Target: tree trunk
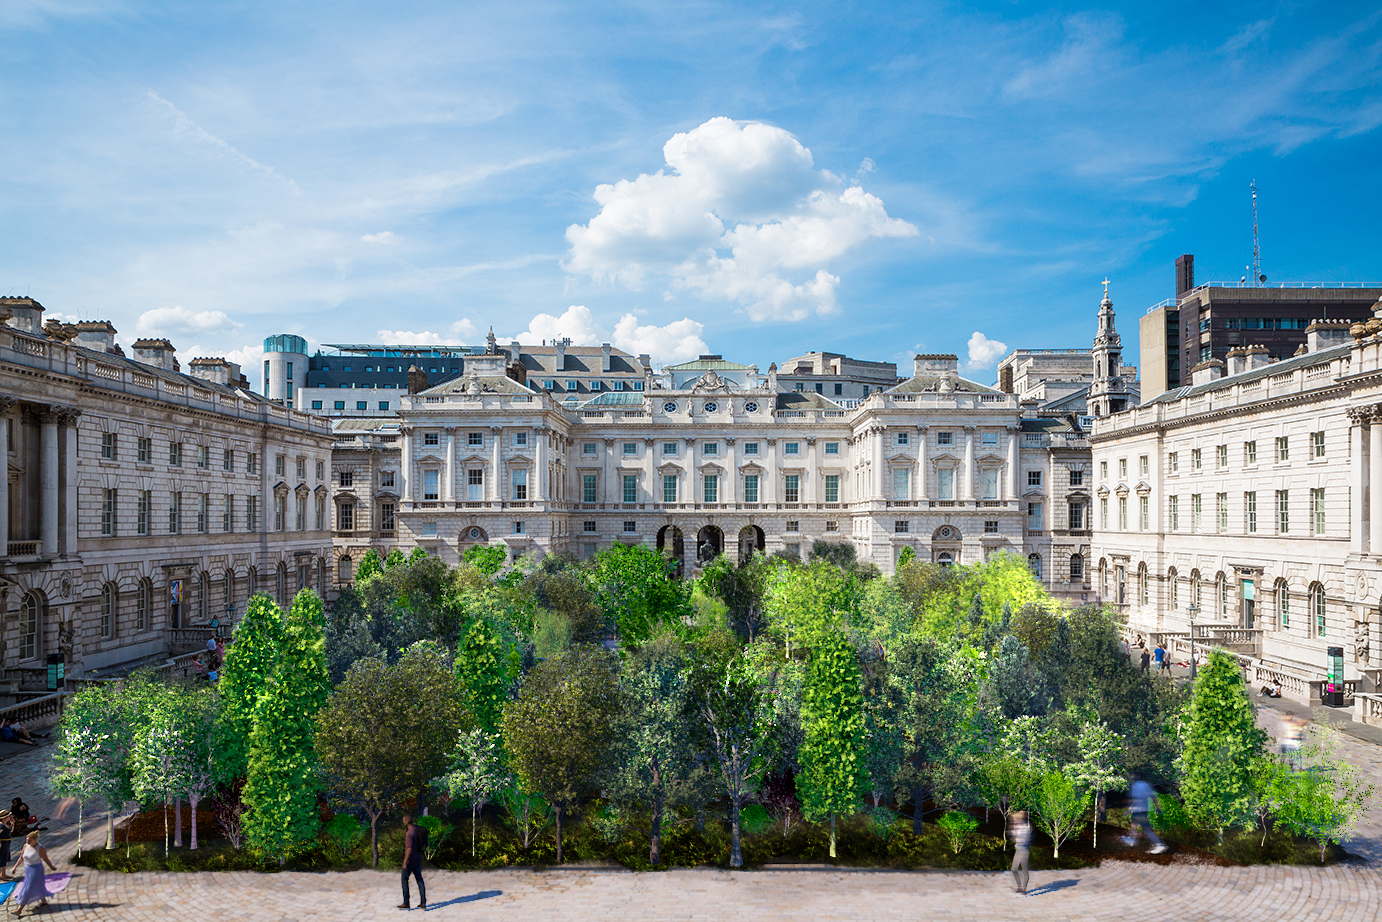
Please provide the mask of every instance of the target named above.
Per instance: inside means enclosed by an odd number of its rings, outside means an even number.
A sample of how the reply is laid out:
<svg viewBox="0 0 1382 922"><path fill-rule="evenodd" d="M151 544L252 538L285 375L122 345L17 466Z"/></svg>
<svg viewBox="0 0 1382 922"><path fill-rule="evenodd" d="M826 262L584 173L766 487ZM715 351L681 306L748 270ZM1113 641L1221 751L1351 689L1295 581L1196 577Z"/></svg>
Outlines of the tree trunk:
<svg viewBox="0 0 1382 922"><path fill-rule="evenodd" d="M472 857L476 857L476 833L477 813L475 801L472 801Z"/></svg>
<svg viewBox="0 0 1382 922"><path fill-rule="evenodd" d="M168 801L165 799L164 808L165 830L165 859L169 852L169 830Z"/></svg>
<svg viewBox="0 0 1382 922"><path fill-rule="evenodd" d="M379 855L377 831L377 825L379 813L371 811L370 818L372 861L373 867L378 867L379 859Z"/></svg>
<svg viewBox="0 0 1382 922"><path fill-rule="evenodd" d="M924 816L923 812L924 798L925 793L924 788L917 786L912 789L914 805L914 812L912 828L913 834L919 836L923 834L924 824Z"/></svg>
<svg viewBox="0 0 1382 922"><path fill-rule="evenodd" d="M80 797L78 800L78 825L77 848L77 855L80 856L82 852L83 811L83 801Z"/></svg>
<svg viewBox="0 0 1382 922"><path fill-rule="evenodd" d="M174 824L174 847L182 848L183 844L181 807L182 805L182 798L178 797L174 799L174 811L175 815Z"/></svg>
<svg viewBox="0 0 1382 922"><path fill-rule="evenodd" d="M735 799L732 804L731 813L731 850L730 867L738 868L743 866L743 862L741 846L740 825L741 803L740 799Z"/></svg>
<svg viewBox="0 0 1382 922"><path fill-rule="evenodd" d="M562 829L561 825L562 809L560 805L557 805L555 811L556 850L556 860L558 864L562 863Z"/></svg>
<svg viewBox="0 0 1382 922"><path fill-rule="evenodd" d="M108 822L106 850L110 850L115 847L114 836L114 809L108 803L107 816L107 824Z"/></svg>
<svg viewBox="0 0 1382 922"><path fill-rule="evenodd" d="M197 818L196 811L201 798L189 796L189 803L191 811L190 822L190 850L197 850Z"/></svg>
<svg viewBox="0 0 1382 922"><path fill-rule="evenodd" d="M830 832L829 855L832 859L837 857L836 846L836 814L831 811L830 818Z"/></svg>
<svg viewBox="0 0 1382 922"><path fill-rule="evenodd" d="M654 800L651 822L650 851L650 864L655 866L660 864L660 846L662 815L662 799L659 797Z"/></svg>

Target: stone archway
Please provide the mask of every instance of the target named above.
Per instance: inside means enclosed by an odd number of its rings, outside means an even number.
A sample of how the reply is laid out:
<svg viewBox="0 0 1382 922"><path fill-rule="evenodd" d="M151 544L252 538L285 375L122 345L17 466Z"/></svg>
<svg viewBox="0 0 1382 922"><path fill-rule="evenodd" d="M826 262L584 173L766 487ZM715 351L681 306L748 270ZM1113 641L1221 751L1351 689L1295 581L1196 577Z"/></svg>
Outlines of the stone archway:
<svg viewBox="0 0 1382 922"><path fill-rule="evenodd" d="M756 525L747 525L740 529L738 536L738 545L739 549L738 560L740 566L747 564L754 553L763 554L765 549L765 534L762 528Z"/></svg>
<svg viewBox="0 0 1382 922"><path fill-rule="evenodd" d="M947 566L962 562L962 534L957 526L949 524L944 524L935 529L931 537L931 545L932 561Z"/></svg>
<svg viewBox="0 0 1382 922"><path fill-rule="evenodd" d="M680 528L670 524L662 527L658 532L656 538L656 547L659 552L671 558L674 564L673 575L677 578L682 578L684 574L684 538Z"/></svg>
<svg viewBox="0 0 1382 922"><path fill-rule="evenodd" d="M724 538L722 530L714 525L706 525L698 532L696 544L696 565L705 565L723 552Z"/></svg>

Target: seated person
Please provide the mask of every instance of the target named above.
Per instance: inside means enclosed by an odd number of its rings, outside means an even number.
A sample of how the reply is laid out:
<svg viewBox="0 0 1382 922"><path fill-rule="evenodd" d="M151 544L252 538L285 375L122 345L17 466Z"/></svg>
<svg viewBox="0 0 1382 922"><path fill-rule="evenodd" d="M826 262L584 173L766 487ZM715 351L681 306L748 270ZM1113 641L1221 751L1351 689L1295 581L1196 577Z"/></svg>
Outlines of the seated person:
<svg viewBox="0 0 1382 922"><path fill-rule="evenodd" d="M1282 687L1279 680L1274 680L1262 687L1259 695L1274 698L1280 698L1282 695Z"/></svg>
<svg viewBox="0 0 1382 922"><path fill-rule="evenodd" d="M0 740L33 746L37 745L31 737L27 730L11 722L8 718L0 719Z"/></svg>
<svg viewBox="0 0 1382 922"><path fill-rule="evenodd" d="M21 799L17 797L12 800L10 811L12 819L12 828L20 837L30 824L30 809Z"/></svg>

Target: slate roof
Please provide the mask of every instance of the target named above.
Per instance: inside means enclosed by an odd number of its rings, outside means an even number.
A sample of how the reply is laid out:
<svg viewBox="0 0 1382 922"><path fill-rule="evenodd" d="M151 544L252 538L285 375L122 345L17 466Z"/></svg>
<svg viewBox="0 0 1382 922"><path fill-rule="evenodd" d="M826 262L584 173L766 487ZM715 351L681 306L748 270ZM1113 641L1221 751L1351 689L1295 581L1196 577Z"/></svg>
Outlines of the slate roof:
<svg viewBox="0 0 1382 922"><path fill-rule="evenodd" d="M939 383L945 376L935 375L917 375L904 381L900 384L886 391L886 393L907 394L913 394L937 391ZM954 392L1000 393L997 389L966 379L957 377L952 379Z"/></svg>
<svg viewBox="0 0 1382 922"><path fill-rule="evenodd" d="M663 367L665 372L694 371L748 371L753 366L717 359L699 359L691 361Z"/></svg>
<svg viewBox="0 0 1382 922"><path fill-rule="evenodd" d="M510 378L503 376L458 376L421 392L422 395L435 396L466 393L468 384L472 380L479 380L484 393L515 394L531 395L534 391Z"/></svg>
<svg viewBox="0 0 1382 922"><path fill-rule="evenodd" d="M834 410L843 410L842 406L821 395L808 391L802 392L791 391L777 394L776 410L804 410L811 409Z"/></svg>
<svg viewBox="0 0 1382 922"><path fill-rule="evenodd" d="M1353 347L1351 342L1296 356L1231 376L1222 377L1210 382L1198 385L1185 386L1165 392L1143 403L1143 406L1182 399L1188 396L1195 396L1234 385L1290 372L1300 368L1327 363L1349 354Z"/></svg>

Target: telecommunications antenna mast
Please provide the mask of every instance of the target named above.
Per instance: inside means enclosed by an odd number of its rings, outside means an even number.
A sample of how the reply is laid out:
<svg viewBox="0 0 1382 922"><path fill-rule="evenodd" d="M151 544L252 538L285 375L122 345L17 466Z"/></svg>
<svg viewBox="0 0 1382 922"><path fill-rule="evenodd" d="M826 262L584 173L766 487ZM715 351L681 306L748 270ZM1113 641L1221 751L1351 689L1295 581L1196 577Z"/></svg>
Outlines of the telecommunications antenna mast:
<svg viewBox="0 0 1382 922"><path fill-rule="evenodd" d="M1253 271L1254 287L1263 284L1267 278L1261 270L1257 207L1257 192L1254 179L1250 185L1252 196L1253 226Z"/></svg>

